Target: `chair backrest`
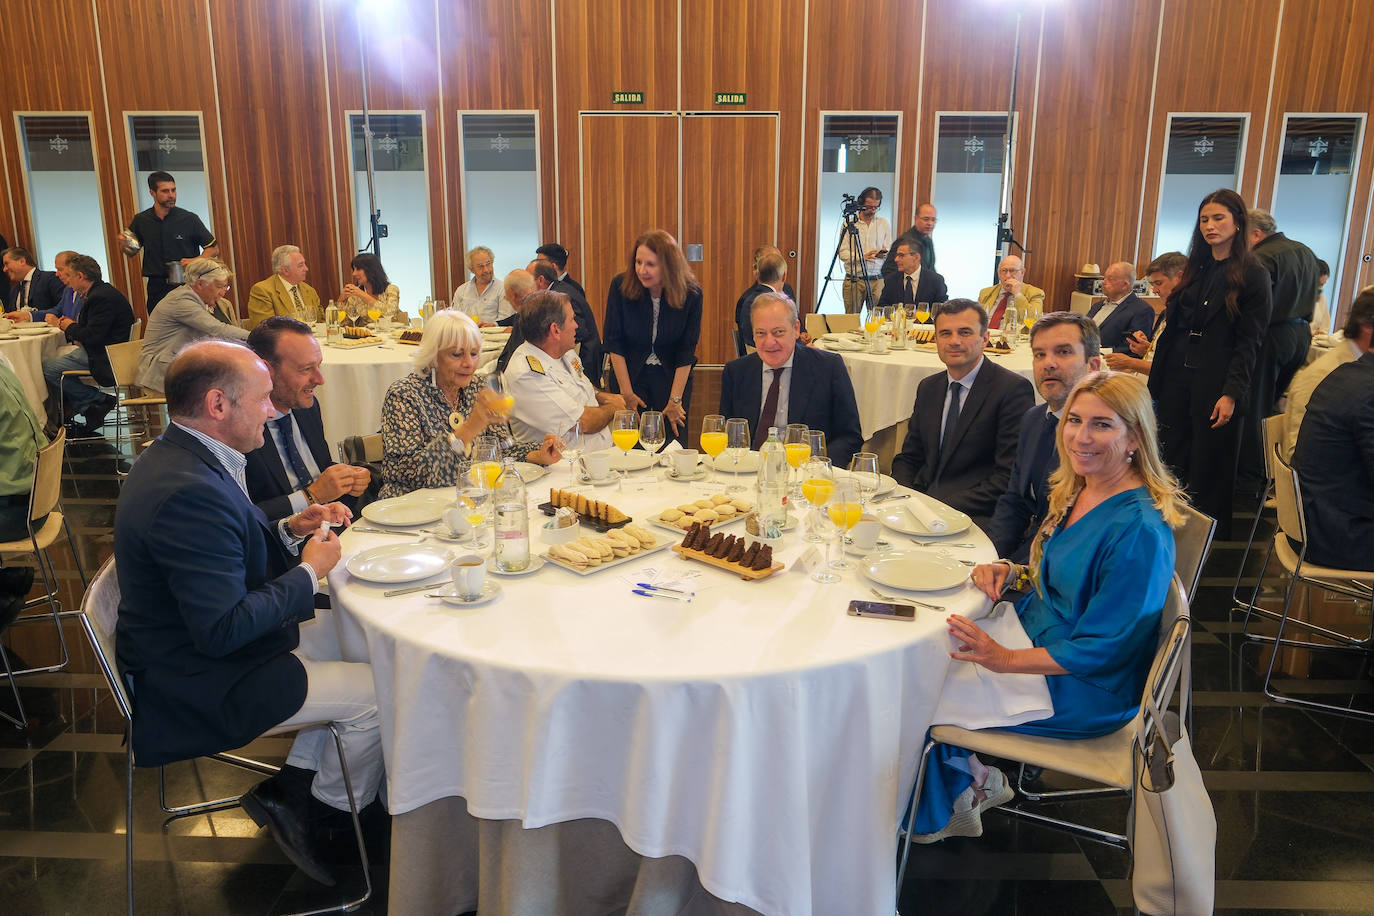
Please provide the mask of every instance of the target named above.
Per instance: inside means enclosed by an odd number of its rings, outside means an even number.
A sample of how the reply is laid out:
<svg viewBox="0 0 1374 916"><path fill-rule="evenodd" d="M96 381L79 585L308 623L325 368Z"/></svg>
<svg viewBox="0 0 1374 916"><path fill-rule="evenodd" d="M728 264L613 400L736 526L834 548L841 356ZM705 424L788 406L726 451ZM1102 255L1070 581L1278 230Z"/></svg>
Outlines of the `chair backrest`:
<svg viewBox="0 0 1374 916"><path fill-rule="evenodd" d="M1282 455L1281 445L1276 445L1271 451L1274 468L1274 492L1277 518L1282 533L1288 537L1306 544L1305 519L1302 509L1300 483L1296 471Z"/></svg>
<svg viewBox="0 0 1374 916"><path fill-rule="evenodd" d="M136 317L129 330L128 341L136 341L141 339L142 335L142 327L143 321Z"/></svg>
<svg viewBox="0 0 1374 916"><path fill-rule="evenodd" d="M1136 718L1136 741L1142 749L1148 746L1155 724L1146 709L1146 700L1152 700L1155 706L1163 712L1177 689L1178 695L1178 713L1181 721L1186 721L1190 699L1191 647L1191 620L1189 616L1189 605L1179 578L1176 574L1171 581L1161 617L1159 642L1142 694L1141 709Z"/></svg>
<svg viewBox="0 0 1374 916"><path fill-rule="evenodd" d="M737 357L741 357L746 355L746 351L740 329L737 327L731 330L732 337Z"/></svg>
<svg viewBox="0 0 1374 916"><path fill-rule="evenodd" d="M139 362L143 341L132 337L129 341L108 345L106 349L116 384L125 387L135 385L135 378Z"/></svg>
<svg viewBox="0 0 1374 916"><path fill-rule="evenodd" d="M825 317L830 332L839 333L857 330L860 326L860 316L856 314L832 314Z"/></svg>
<svg viewBox="0 0 1374 916"><path fill-rule="evenodd" d="M122 714L126 720L131 720L132 714L131 698L118 672L116 659L115 634L121 595L113 555L103 565L92 580L82 601L81 621L96 660Z"/></svg>
<svg viewBox="0 0 1374 916"><path fill-rule="evenodd" d="M1200 574L1208 556L1216 526L1216 520L1190 506L1183 506L1184 522L1174 533L1176 548L1176 558L1175 571L1183 585L1185 594L1190 602L1194 599L1200 579Z"/></svg>
<svg viewBox="0 0 1374 916"><path fill-rule="evenodd" d="M828 332L828 328L826 316L816 313L807 313L805 316L805 330L813 339L818 338Z"/></svg>
<svg viewBox="0 0 1374 916"><path fill-rule="evenodd" d="M31 522L43 518L56 508L60 497L61 476L66 439L66 429L61 429L48 445L37 452L31 493L29 518Z"/></svg>
<svg viewBox="0 0 1374 916"><path fill-rule="evenodd" d="M1275 478L1277 469L1273 460L1276 446L1280 446L1287 439L1287 416L1281 413L1263 419L1264 457L1265 455L1266 474L1271 481Z"/></svg>
<svg viewBox="0 0 1374 916"><path fill-rule="evenodd" d="M340 460L348 464L357 465L373 462L380 462L384 456L383 437L381 433L364 436L347 436L340 444Z"/></svg>

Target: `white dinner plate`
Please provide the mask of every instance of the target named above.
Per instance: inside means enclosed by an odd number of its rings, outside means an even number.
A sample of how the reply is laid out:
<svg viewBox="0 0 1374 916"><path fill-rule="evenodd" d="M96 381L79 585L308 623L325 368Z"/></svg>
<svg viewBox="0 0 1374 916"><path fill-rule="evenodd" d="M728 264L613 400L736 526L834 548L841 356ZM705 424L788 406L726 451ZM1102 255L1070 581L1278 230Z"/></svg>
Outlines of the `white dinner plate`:
<svg viewBox="0 0 1374 916"><path fill-rule="evenodd" d="M878 487L872 495L879 496L889 493L895 489L897 482L891 476L881 473ZM834 470L833 476L836 480L850 477L850 472L846 470Z"/></svg>
<svg viewBox="0 0 1374 916"><path fill-rule="evenodd" d="M529 564L524 570L516 571L509 571L501 570L496 564L494 557L488 558L486 565L488 573L499 576L518 577L530 575L543 568L545 561L542 556L531 552Z"/></svg>
<svg viewBox="0 0 1374 916"><path fill-rule="evenodd" d="M617 448L609 451L611 458L611 468L616 471L624 471L631 472L643 470L652 467L656 461L656 456L641 449L633 449L626 453Z"/></svg>
<svg viewBox="0 0 1374 916"><path fill-rule="evenodd" d="M432 594L437 595L444 603L455 606L470 607L482 605L490 602L500 595L502 591L500 584L490 581L486 581L476 598L468 598L460 595L453 584L439 586Z"/></svg>
<svg viewBox="0 0 1374 916"><path fill-rule="evenodd" d="M452 501L432 496L413 494L379 500L366 505L362 511L362 516L369 521L383 525L401 527L425 525L439 520L446 509L453 507Z"/></svg>
<svg viewBox="0 0 1374 916"><path fill-rule="evenodd" d="M614 484L620 481L620 476L613 472L604 478L592 478L580 472L577 476L576 482L578 485L600 487Z"/></svg>
<svg viewBox="0 0 1374 916"><path fill-rule="evenodd" d="M19 335L12 333L0 333L0 340L16 340L20 339Z"/></svg>
<svg viewBox="0 0 1374 916"><path fill-rule="evenodd" d="M528 462L515 462L513 465L523 482L527 484L537 480L543 477L548 473L546 469L539 465Z"/></svg>
<svg viewBox="0 0 1374 916"><path fill-rule="evenodd" d="M760 457L758 451L749 451L739 455L738 465L728 449L720 455L714 462L708 457L706 461L708 467L714 466L720 473L731 474L735 473L746 474L757 473L760 463Z"/></svg>
<svg viewBox="0 0 1374 916"><path fill-rule="evenodd" d="M26 326L22 324L17 324L11 329L14 333L22 335L38 335L50 333L58 330L44 323L35 325Z"/></svg>
<svg viewBox="0 0 1374 916"><path fill-rule="evenodd" d="M416 581L436 575L447 570L454 557L453 549L441 545L421 543L417 544L401 544L380 546L361 551L349 558L346 568L354 577L366 582L381 584L390 584Z"/></svg>
<svg viewBox="0 0 1374 916"><path fill-rule="evenodd" d="M866 576L879 584L893 588L916 591L934 591L956 587L969 580L969 570L955 559L917 550L897 550L866 555L859 563L859 568Z"/></svg>
<svg viewBox="0 0 1374 916"><path fill-rule="evenodd" d="M935 537L940 537L956 535L968 530L972 524L971 518L965 514L946 505L932 500L927 500L926 505L932 508L937 515L945 520L948 526L944 532L932 533L907 510L906 503L910 500L924 499L918 494L914 494L905 500L896 500L882 504L875 509L875 516L885 527L906 534Z"/></svg>

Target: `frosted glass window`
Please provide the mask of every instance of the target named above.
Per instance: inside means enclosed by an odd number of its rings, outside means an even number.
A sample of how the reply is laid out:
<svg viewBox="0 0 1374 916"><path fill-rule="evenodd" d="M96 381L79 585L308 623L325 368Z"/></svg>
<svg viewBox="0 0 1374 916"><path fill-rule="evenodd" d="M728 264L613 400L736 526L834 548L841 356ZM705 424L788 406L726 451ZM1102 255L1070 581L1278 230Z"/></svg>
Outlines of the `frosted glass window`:
<svg viewBox="0 0 1374 916"><path fill-rule="evenodd" d="M1332 272L1325 288L1333 318L1337 309L1331 299L1331 292L1338 289L1344 241L1346 237L1354 174L1363 123L1360 117L1290 117L1286 121L1273 211L1278 228L1288 237L1304 243L1321 259L1327 262Z"/></svg>
<svg viewBox="0 0 1374 916"><path fill-rule="evenodd" d="M1170 251L1188 252L1200 200L1208 194L1221 188L1237 189L1245 140L1246 120L1242 117L1213 117L1173 116L1170 121L1166 142L1165 170L1161 186L1153 251L1155 255Z"/></svg>
<svg viewBox="0 0 1374 916"><path fill-rule="evenodd" d="M931 198L940 218L935 235L937 272L945 278L950 297L976 298L981 289L996 283L997 233L1007 130L1007 115L946 114L937 115L936 165Z"/></svg>
<svg viewBox="0 0 1374 916"><path fill-rule="evenodd" d="M464 239L467 250L482 244L493 251L495 279L499 283L510 270L526 267L535 257L535 249L541 245L540 192L538 169L538 131L535 113L460 113L462 145ZM465 262L455 266L455 285L470 279Z"/></svg>
<svg viewBox="0 0 1374 916"><path fill-rule="evenodd" d="M892 226L894 241L910 224L902 225L895 215L899 120L897 116L843 113L824 115L821 133L821 171L819 190L816 249L816 290L818 295L825 286L824 298L815 306L818 312L843 313L844 263L833 259L841 238L844 194L855 195L870 185L882 191L882 203L875 216L886 218ZM833 261L835 267L827 287L824 278Z"/></svg>
<svg viewBox="0 0 1374 916"><path fill-rule="evenodd" d="M166 171L174 177L177 191L177 206L195 213L212 233L217 231L212 218L199 114L180 115L132 114L127 117L133 164L136 210L144 210L153 204L146 179L153 171Z"/></svg>
<svg viewBox="0 0 1374 916"><path fill-rule="evenodd" d="M428 191L423 143L423 116L419 114L370 113L376 206L380 212L380 222L387 226L388 235L378 240L381 261L391 283L399 287L401 308L414 317L424 297L448 298L445 294L433 289ZM369 204L364 141L364 120L361 114L350 114L355 234L360 250L371 237L368 209Z"/></svg>
<svg viewBox="0 0 1374 916"><path fill-rule="evenodd" d="M106 279L110 276L99 191L92 146L89 116L85 114L18 115L18 125L34 238L26 241L42 268L51 270L56 252L70 250L95 257Z"/></svg>

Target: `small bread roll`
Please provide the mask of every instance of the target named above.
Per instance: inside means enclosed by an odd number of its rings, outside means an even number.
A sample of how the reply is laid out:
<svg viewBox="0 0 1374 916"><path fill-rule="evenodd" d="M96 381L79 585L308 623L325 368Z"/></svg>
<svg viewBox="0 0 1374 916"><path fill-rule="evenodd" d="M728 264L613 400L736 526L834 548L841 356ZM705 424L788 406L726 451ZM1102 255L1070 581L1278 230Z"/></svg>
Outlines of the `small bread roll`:
<svg viewBox="0 0 1374 916"><path fill-rule="evenodd" d="M738 511L731 503L727 502L726 503L716 506L714 510L721 519L726 519L734 517Z"/></svg>
<svg viewBox="0 0 1374 916"><path fill-rule="evenodd" d="M589 563L588 556L566 545L557 544L549 546L549 554L556 559L581 567L586 567Z"/></svg>
<svg viewBox="0 0 1374 916"><path fill-rule="evenodd" d="M734 506L737 511L747 513L753 509L753 504L748 500L736 497L730 500L730 504Z"/></svg>
<svg viewBox="0 0 1374 916"><path fill-rule="evenodd" d="M717 506L731 502L731 497L723 493L710 497L710 500L713 505Z"/></svg>
<svg viewBox="0 0 1374 916"><path fill-rule="evenodd" d="M714 504L708 499L702 499L695 502L694 505L697 509L712 509Z"/></svg>
<svg viewBox="0 0 1374 916"><path fill-rule="evenodd" d="M672 523L683 517L684 513L678 509L669 509L660 514L659 520L668 523Z"/></svg>
<svg viewBox="0 0 1374 916"><path fill-rule="evenodd" d="M639 539L625 532L621 529L611 529L606 536L608 540L612 542L612 548L616 550L618 546L622 546L627 549L629 553L634 553L639 551L640 547Z"/></svg>
<svg viewBox="0 0 1374 916"><path fill-rule="evenodd" d="M689 515L685 515L673 523L677 528L685 531L690 529L690 527L695 521L694 517Z"/></svg>
<svg viewBox="0 0 1374 916"><path fill-rule="evenodd" d="M653 533L647 529L637 524L630 524L620 529L628 535L635 538L642 548L649 548L655 546L657 539Z"/></svg>
<svg viewBox="0 0 1374 916"><path fill-rule="evenodd" d="M697 511L699 507L692 503L687 503L678 506L677 510L687 515L692 515Z"/></svg>
<svg viewBox="0 0 1374 916"><path fill-rule="evenodd" d="M711 509L707 509L703 508L694 514L693 519L704 524L709 524L717 521L719 517L718 513Z"/></svg>

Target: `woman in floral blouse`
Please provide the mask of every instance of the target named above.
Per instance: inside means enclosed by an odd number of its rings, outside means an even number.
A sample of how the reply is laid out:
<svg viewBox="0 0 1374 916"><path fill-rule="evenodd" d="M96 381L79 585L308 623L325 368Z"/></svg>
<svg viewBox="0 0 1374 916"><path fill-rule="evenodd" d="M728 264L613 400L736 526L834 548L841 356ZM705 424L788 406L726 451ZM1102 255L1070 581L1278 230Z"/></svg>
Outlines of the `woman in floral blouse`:
<svg viewBox="0 0 1374 916"><path fill-rule="evenodd" d="M561 459L557 437L547 434L542 442L514 440L507 421L488 406L492 395L485 387L485 378L475 375L481 353L481 336L476 324L467 315L447 310L436 314L427 324L412 373L392 384L386 393L382 413L384 497L394 497L422 488L455 486L468 470L470 445L490 429L503 442L503 457L551 466ZM450 414L456 412L462 419L455 428L450 425Z"/></svg>

